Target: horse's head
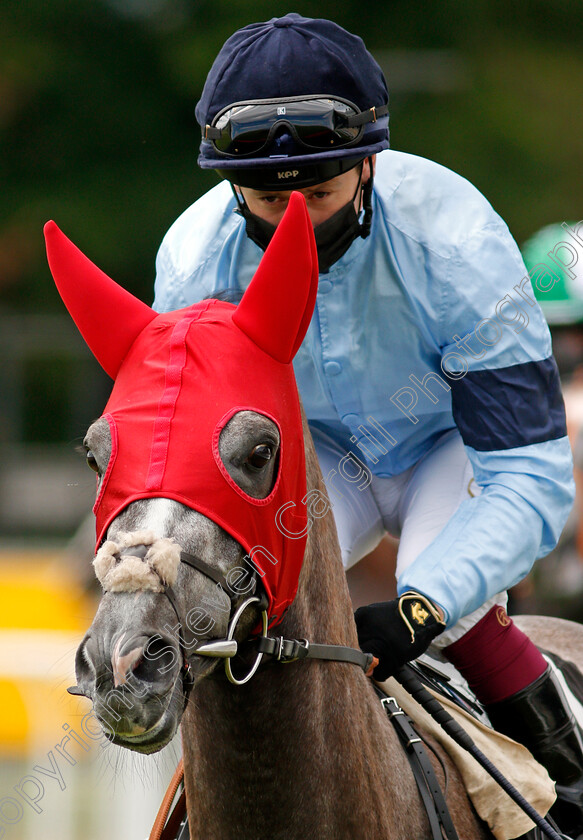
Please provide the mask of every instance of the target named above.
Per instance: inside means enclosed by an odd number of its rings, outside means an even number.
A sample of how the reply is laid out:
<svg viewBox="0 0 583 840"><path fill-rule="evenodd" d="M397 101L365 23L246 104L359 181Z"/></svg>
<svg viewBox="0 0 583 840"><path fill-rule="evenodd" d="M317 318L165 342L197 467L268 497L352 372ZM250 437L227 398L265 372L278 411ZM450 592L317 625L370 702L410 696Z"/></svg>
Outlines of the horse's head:
<svg viewBox="0 0 583 840"><path fill-rule="evenodd" d="M103 274L50 222L46 230L49 263L64 302L94 354L115 383L103 415L89 429L85 441L88 464L97 474L97 554L93 565L105 591L96 616L76 655L78 690L93 700L94 709L112 741L146 753L161 748L175 734L190 686L215 668L218 660L203 654L229 653L228 635L240 642L252 632L264 610L263 622L277 623L295 596L307 533L305 472L301 415L291 362L308 328L317 290L317 261L312 228L302 195L296 193L239 306L209 299L177 312L158 315Z"/></svg>

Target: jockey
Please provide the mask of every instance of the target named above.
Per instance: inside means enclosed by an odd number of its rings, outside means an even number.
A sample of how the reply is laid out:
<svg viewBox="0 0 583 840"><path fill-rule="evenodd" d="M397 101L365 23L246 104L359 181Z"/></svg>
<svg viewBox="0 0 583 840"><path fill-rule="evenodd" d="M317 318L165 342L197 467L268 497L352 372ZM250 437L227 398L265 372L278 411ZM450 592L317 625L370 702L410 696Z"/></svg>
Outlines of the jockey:
<svg viewBox="0 0 583 840"><path fill-rule="evenodd" d="M210 71L195 113L202 130L199 166L216 170L223 180L183 213L167 232L158 253L154 308L162 312L183 307L206 296L236 295L246 288L294 189L304 193L316 236L320 268L316 311L293 366L333 508L345 567L355 564L388 533L398 536L397 599L360 608L356 613L360 645L380 660L373 675L382 681L431 646L460 670L499 728L526 744L558 784L561 801L573 802L563 830L583 833L583 744L552 668L506 613L506 589L517 583L556 544L573 501L572 461L558 376L548 330L517 247L504 223L473 185L435 162L389 149L387 85L381 70L360 39L332 22L292 14L242 28L225 42Z"/></svg>

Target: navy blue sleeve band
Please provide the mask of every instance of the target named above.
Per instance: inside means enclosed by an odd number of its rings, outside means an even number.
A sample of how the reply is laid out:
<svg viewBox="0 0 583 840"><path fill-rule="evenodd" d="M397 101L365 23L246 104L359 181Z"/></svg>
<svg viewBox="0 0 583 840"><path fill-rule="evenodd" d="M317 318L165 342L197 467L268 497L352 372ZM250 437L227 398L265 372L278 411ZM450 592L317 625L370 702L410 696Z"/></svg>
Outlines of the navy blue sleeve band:
<svg viewBox="0 0 583 840"><path fill-rule="evenodd" d="M468 371L462 379L451 380L453 416L465 444L479 451L510 449L566 436L566 420L557 367L553 356L541 361L519 364L503 368L478 371Z"/></svg>

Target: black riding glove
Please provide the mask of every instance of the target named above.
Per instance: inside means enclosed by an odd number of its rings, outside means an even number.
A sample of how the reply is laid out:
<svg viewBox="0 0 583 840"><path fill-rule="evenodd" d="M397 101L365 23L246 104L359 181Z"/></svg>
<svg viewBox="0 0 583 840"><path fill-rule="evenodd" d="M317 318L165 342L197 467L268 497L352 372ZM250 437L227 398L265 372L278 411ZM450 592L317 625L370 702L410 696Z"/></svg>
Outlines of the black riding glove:
<svg viewBox="0 0 583 840"><path fill-rule="evenodd" d="M375 679L382 681L395 674L403 665L424 653L434 638L445 629L445 623L436 607L428 598L412 590L403 594L400 598L388 602L378 603L356 609L355 616L360 647L365 652L371 653L380 661L373 673Z"/></svg>

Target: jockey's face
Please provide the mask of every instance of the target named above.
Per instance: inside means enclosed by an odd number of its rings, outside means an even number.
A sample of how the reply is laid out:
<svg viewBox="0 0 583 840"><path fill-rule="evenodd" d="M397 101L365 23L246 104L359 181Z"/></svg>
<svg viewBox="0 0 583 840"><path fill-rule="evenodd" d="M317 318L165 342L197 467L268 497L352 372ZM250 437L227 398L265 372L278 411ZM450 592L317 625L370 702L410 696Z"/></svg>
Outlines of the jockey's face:
<svg viewBox="0 0 583 840"><path fill-rule="evenodd" d="M362 166L358 166L328 181L298 190L305 196L309 214L314 227L325 221L354 199L355 212L359 213L361 204L361 190L357 189ZM266 221L277 226L284 215L292 190L265 191L241 187L237 187L243 196L251 212ZM366 183L370 176L369 160L365 159L362 168L362 184Z"/></svg>

